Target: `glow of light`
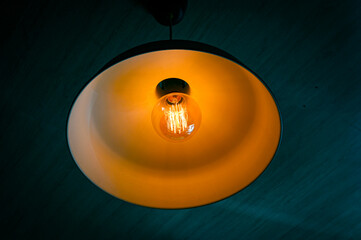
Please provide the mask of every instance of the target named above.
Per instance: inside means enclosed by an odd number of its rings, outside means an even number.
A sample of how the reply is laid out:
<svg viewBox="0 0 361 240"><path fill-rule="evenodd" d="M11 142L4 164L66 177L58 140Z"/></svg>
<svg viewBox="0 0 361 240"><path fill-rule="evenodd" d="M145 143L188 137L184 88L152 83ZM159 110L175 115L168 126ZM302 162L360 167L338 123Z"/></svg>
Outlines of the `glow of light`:
<svg viewBox="0 0 361 240"><path fill-rule="evenodd" d="M186 108L181 105L183 104L175 104L170 106L169 107L167 111L165 111L166 122L167 124L167 129L171 132L175 134L181 134L188 130L188 114Z"/></svg>

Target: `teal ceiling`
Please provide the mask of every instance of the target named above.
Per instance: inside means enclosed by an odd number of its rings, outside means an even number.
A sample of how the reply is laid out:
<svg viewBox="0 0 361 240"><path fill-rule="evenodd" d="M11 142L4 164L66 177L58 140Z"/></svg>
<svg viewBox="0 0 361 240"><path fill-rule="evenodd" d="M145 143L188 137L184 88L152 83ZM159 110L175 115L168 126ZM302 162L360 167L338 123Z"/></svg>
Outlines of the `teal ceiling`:
<svg viewBox="0 0 361 240"><path fill-rule="evenodd" d="M67 116L74 98L88 80L112 58L128 49L147 42L168 39L168 29L158 24L138 1L68 1L6 1L0 2L2 31L1 44L0 87L1 131L0 140L1 158L0 163L1 211L0 215L3 239L226 239L361 239L361 3L356 0L312 1L190 0L184 20L174 27L174 38L198 41L213 45L230 53L256 72L270 87L278 100L284 123L284 135L279 152L264 173L249 187L228 199L203 207L181 210L160 210L137 206L112 197L91 183L80 171L73 160L67 147L66 134Z"/></svg>

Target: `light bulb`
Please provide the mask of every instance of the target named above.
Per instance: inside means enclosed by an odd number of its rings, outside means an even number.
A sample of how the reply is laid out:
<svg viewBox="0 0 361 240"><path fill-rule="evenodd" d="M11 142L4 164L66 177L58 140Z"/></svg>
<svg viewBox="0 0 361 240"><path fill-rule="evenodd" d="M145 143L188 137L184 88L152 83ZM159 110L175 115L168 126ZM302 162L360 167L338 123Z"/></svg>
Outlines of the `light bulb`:
<svg viewBox="0 0 361 240"><path fill-rule="evenodd" d="M200 125L201 119L201 113L198 105L189 95L177 92L168 94L159 99L153 109L152 114L152 120L153 126L157 133L162 137L170 141L176 142L185 140L193 136L198 129Z"/></svg>

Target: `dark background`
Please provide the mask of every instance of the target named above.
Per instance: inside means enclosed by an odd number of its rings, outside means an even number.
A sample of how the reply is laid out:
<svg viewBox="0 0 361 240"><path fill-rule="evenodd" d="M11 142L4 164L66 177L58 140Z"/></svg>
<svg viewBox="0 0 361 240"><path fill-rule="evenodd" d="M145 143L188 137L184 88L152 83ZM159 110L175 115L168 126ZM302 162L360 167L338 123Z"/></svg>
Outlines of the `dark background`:
<svg viewBox="0 0 361 240"><path fill-rule="evenodd" d="M190 0L184 20L174 27L174 38L198 41L213 45L230 53L260 75L273 91L279 103L284 123L284 136L278 154L263 174L250 187L227 199L208 206L183 210L159 210L137 206L112 197L91 183L78 169L69 152L66 140L67 115L73 100L86 82L104 65L116 55L140 44L168 38L168 29L158 24L139 2L130 0L104 1L75 0L47 1L34 0L25 2L3 0L0 5L1 12L0 117L1 134L0 139L1 158L0 178L1 202L0 223L2 239L251 239L361 239L361 7L359 0L298 1L282 0Z"/></svg>

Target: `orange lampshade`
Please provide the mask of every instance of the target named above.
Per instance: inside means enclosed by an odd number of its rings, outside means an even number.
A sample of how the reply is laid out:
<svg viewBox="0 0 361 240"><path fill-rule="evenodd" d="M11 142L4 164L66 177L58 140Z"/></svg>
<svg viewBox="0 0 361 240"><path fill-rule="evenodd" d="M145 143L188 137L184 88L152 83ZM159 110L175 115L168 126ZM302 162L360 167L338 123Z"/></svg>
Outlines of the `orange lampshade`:
<svg viewBox="0 0 361 240"><path fill-rule="evenodd" d="M105 68L90 81L78 96L71 110L68 121L68 141L71 152L78 166L89 179L103 190L118 198L140 205L158 208L185 208L203 205L223 199L243 189L259 176L273 158L279 145L282 129L281 120L277 105L269 90L261 80L245 67L222 51L214 48L206 49L208 45L186 41L164 41L136 48L133 54L125 54L123 58L117 59ZM197 104L189 108L197 128L190 138L185 135L181 141L168 141L162 132L168 120L154 119L154 109L160 100L155 91L157 84L164 79L174 77L182 79L190 85L189 98ZM181 108L174 108L173 120L177 125L173 129L186 134L185 125L181 122L185 115Z"/></svg>

